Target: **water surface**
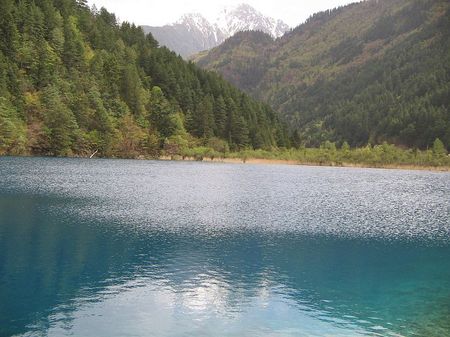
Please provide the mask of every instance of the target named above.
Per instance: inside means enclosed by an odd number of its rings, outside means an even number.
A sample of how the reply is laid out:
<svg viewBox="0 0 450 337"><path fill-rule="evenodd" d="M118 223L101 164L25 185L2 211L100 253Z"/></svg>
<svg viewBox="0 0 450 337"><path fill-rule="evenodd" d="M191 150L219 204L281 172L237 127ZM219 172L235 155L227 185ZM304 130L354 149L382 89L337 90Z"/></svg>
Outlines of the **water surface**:
<svg viewBox="0 0 450 337"><path fill-rule="evenodd" d="M450 173L389 170L143 161L30 158L0 158L0 336L367 336L450 336Z"/></svg>

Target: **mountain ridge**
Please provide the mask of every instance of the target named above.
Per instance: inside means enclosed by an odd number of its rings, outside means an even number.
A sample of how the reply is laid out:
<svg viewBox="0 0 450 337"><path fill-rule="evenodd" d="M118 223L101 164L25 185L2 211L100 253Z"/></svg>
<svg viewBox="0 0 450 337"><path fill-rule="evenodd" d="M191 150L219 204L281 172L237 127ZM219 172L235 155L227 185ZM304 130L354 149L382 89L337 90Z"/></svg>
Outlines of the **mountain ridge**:
<svg viewBox="0 0 450 337"><path fill-rule="evenodd" d="M193 58L201 68L218 71L228 80L256 98L264 100L281 113L289 124L300 128L302 140L306 145L315 146L328 139L340 142L347 141L354 145L361 145L386 141L400 145L427 148L437 136L450 148L450 24L450 5L447 1L433 0L420 1L406 0L370 0L318 13L280 38L265 45L261 45L260 36L250 31L244 38L242 34L237 34L209 52L200 54Z"/></svg>
<svg viewBox="0 0 450 337"><path fill-rule="evenodd" d="M262 31L269 34L274 38L278 38L290 29L289 26L282 21L265 16L254 8L247 4L241 4L235 7L227 8L222 10L214 21L212 22L207 19L200 13L192 13L184 15L174 23L160 27L148 26L141 26L146 33L151 33L161 45L165 46L181 55L182 57L187 58L201 51L208 50L218 45L228 38L240 31L255 30Z"/></svg>

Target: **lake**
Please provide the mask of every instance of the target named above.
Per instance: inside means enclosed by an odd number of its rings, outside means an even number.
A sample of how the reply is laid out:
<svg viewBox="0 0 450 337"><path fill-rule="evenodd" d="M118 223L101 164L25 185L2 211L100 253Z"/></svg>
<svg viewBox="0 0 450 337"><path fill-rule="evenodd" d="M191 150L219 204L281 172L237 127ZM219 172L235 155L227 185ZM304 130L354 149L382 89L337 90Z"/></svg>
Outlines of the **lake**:
<svg viewBox="0 0 450 337"><path fill-rule="evenodd" d="M0 163L0 336L372 336L450 336L450 174L421 171L211 163L86 159L26 158L2 157Z"/></svg>

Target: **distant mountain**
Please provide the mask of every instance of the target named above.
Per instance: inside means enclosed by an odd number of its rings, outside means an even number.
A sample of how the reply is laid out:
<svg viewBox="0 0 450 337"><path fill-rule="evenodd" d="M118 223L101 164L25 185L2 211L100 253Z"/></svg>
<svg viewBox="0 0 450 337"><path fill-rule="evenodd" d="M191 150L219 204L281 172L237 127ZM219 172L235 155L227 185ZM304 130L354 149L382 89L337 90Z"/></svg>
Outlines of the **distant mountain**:
<svg viewBox="0 0 450 337"><path fill-rule="evenodd" d="M369 0L312 15L307 21L273 42L268 35L252 32L239 33L228 39L224 43L208 52L199 54L193 58L201 68L218 71L227 79L250 94L271 104L285 119L289 124L300 129L300 140L307 145L317 145L325 140L346 141L354 145L388 141L399 145L428 147L437 136L450 148L450 2L446 0Z"/></svg>
<svg viewBox="0 0 450 337"><path fill-rule="evenodd" d="M270 35L274 38L280 37L291 28L281 20L278 20L265 16L249 5L247 4L242 4L235 7L225 8L220 13L216 20L215 25L220 31L224 32L227 37L233 36L237 32L250 30L253 31L261 31Z"/></svg>
<svg viewBox="0 0 450 337"><path fill-rule="evenodd" d="M221 31L214 26L205 18L199 14L188 14L190 15L185 15L173 24L160 27L142 26L145 33L151 33L154 37L161 45L165 46L186 58L200 51L211 49L221 43L227 36Z"/></svg>
<svg viewBox="0 0 450 337"><path fill-rule="evenodd" d="M142 27L146 33L151 33L159 43L178 53L185 58L195 54L201 51L208 50L218 45L237 32L251 30L264 32L275 38L279 37L289 30L289 26L282 21L267 17L262 14L252 7L246 4L242 4L236 7L223 9L219 14L216 20L212 23L200 14L196 13L183 15L177 22L160 27L144 26Z"/></svg>

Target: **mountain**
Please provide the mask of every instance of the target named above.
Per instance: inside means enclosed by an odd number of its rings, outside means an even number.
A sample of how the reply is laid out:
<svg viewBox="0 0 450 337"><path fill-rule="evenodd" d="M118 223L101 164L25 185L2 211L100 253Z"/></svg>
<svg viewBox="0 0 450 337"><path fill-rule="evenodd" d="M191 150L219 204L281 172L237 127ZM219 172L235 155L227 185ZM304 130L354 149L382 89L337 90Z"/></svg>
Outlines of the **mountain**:
<svg viewBox="0 0 450 337"><path fill-rule="evenodd" d="M188 57L201 51L208 50L218 45L231 36L240 31L255 30L264 32L275 38L279 37L289 30L289 26L280 20L276 20L265 16L252 7L246 4L242 4L237 6L224 9L220 12L216 20L212 23L200 14L187 14L182 17L175 23L160 27L144 26L142 27L146 33L151 33L160 44L165 46L184 57Z"/></svg>
<svg viewBox="0 0 450 337"><path fill-rule="evenodd" d="M228 36L216 26L212 24L200 14L188 14L179 19L176 23L159 27L141 26L146 33L151 33L158 42L164 46L186 58L200 51L210 49L216 46L226 39Z"/></svg>
<svg viewBox="0 0 450 337"><path fill-rule="evenodd" d="M290 125L299 128L301 142L307 145L319 145L325 140L346 141L353 145L375 144L385 141L410 147L427 148L438 137L450 148L450 2L443 0L369 0L312 15L307 21L273 42L267 35L254 32L238 33L211 51L197 55L194 59L200 67L219 72L227 79L256 98L264 100L277 110Z"/></svg>
<svg viewBox="0 0 450 337"><path fill-rule="evenodd" d="M229 37L240 31L245 31L249 30L254 31L261 31L270 35L274 38L280 37L291 28L281 20L277 20L265 16L248 4L240 4L240 5L223 9L218 16L216 20L215 25L220 31L224 32L227 37Z"/></svg>
<svg viewBox="0 0 450 337"><path fill-rule="evenodd" d="M25 1L1 0L0 5L0 155L22 155L87 156L96 151L102 157L120 157L157 156L162 153L183 154L192 149L205 147L222 152L229 148L237 150L244 148L269 148L288 145L288 138L276 115L267 105L259 103L225 81L215 73L203 70L158 44L151 35L145 35L142 29L126 22L119 24L115 16L103 8L99 11L91 11L83 0L65 0Z"/></svg>

